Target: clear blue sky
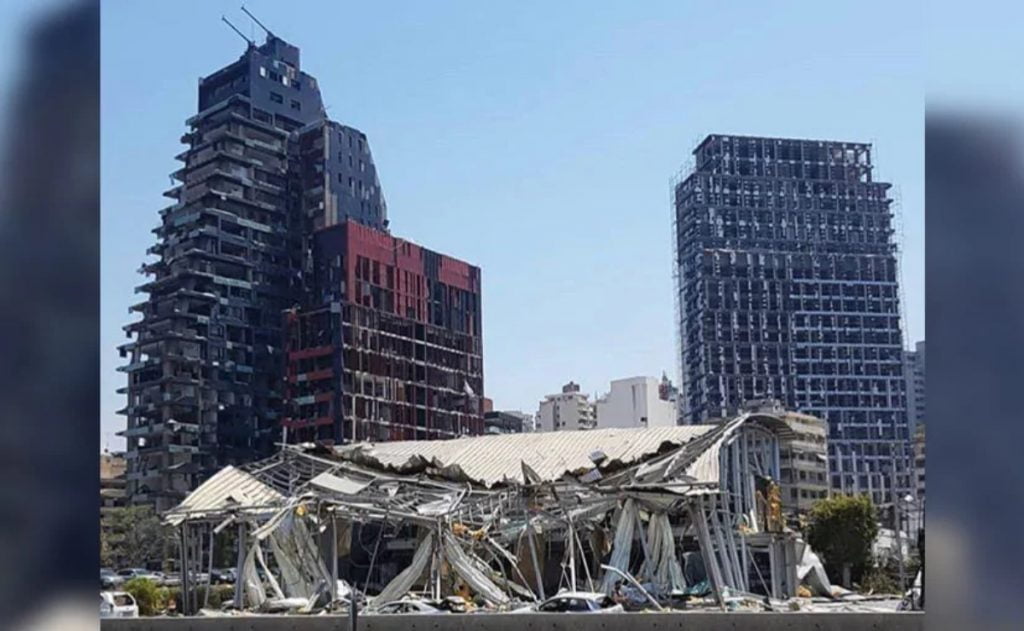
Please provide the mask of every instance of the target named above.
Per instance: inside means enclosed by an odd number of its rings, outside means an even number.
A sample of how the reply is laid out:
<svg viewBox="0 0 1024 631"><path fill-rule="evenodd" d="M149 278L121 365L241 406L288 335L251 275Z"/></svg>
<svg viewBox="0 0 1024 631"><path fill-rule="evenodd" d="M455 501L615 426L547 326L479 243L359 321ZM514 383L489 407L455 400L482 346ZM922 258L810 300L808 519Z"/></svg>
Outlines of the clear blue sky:
<svg viewBox="0 0 1024 631"><path fill-rule="evenodd" d="M317 77L333 118L367 133L377 163L394 233L478 265L483 269L485 385L497 407L535 411L539 399L573 378L588 392L604 391L612 378L675 371L669 183L698 140L712 132L838 139L875 143L876 176L894 183L900 201L904 308L908 343L924 337L924 27L919 3L703 2L513 2L290 2L251 0L246 5L279 35L302 49L303 69ZM197 79L238 58L245 44L219 20L224 13L247 33L253 28L235 0L156 3L109 0L103 3L102 184L102 441L117 449L123 443L113 435L125 422L113 413L125 403L114 391L124 383L115 346L123 341L128 305L145 297L132 291L161 208L186 118L195 112Z"/></svg>

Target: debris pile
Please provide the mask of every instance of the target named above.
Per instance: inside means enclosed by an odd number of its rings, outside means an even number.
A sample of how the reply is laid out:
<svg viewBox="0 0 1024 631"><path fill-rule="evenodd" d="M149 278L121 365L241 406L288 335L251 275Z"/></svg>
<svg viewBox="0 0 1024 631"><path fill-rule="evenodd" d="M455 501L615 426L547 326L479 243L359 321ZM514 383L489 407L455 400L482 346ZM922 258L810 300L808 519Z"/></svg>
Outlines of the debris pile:
<svg viewBox="0 0 1024 631"><path fill-rule="evenodd" d="M719 425L499 435L436 441L284 446L274 457L240 468L228 467L216 474L163 517L181 532L181 566L200 572L204 558L212 560L215 536L230 528L236 533L238 579L230 608L239 612L317 613L347 611L355 600L359 610L382 613L497 611L625 610L712 607L723 610L809 608L812 596L831 598L831 586L815 554L782 524L778 508L778 441L790 428L771 414L745 414ZM351 558L357 546L369 553L369 566L339 568L339 558ZM194 613L200 607L184 600Z"/></svg>

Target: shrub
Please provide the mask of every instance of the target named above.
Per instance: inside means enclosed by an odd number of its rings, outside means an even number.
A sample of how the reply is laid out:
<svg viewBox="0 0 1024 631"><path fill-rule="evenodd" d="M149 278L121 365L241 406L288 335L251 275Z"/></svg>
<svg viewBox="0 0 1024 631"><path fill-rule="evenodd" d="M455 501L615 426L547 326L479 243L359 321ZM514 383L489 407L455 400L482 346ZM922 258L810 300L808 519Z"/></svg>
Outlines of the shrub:
<svg viewBox="0 0 1024 631"><path fill-rule="evenodd" d="M231 585L212 585L210 589L209 602L205 606L211 609L219 609L225 601L233 599L234 595L234 587ZM176 587L169 590L169 600L173 599L178 612L184 611L183 606L183 600L180 588ZM206 601L206 585L200 585L193 590L196 595L195 601L201 609Z"/></svg>
<svg viewBox="0 0 1024 631"><path fill-rule="evenodd" d="M167 591L149 579L141 578L134 578L124 583L123 590L132 595L138 606L140 616L156 616L164 610L167 600Z"/></svg>
<svg viewBox="0 0 1024 631"><path fill-rule="evenodd" d="M167 598L167 602L168 606L171 602L174 602L176 607L177 607L177 611L181 611L180 607L182 602L181 597L181 588L176 586L166 588Z"/></svg>
<svg viewBox="0 0 1024 631"><path fill-rule="evenodd" d="M898 582L886 568L875 567L865 572L860 585L860 591L875 594L900 594L900 590Z"/></svg>
<svg viewBox="0 0 1024 631"><path fill-rule="evenodd" d="M234 585L213 585L211 593L211 607L214 600L215 595L217 599L217 607L219 607L225 602L234 598Z"/></svg>

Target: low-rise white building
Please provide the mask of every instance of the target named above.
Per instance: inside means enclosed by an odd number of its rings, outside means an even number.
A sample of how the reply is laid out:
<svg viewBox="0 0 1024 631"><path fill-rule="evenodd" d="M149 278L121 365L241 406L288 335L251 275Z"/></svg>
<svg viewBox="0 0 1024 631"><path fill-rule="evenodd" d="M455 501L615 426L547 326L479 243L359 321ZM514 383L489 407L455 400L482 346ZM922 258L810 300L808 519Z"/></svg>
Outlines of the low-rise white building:
<svg viewBox="0 0 1024 631"><path fill-rule="evenodd" d="M596 402L596 422L598 428L667 427L676 425L676 406L674 402L661 396L668 391L662 387L662 381L654 377L635 377L613 380L610 385L610 391Z"/></svg>
<svg viewBox="0 0 1024 631"><path fill-rule="evenodd" d="M562 388L562 392L558 394L547 395L540 403L536 419L536 430L541 432L550 431L593 429L595 425L594 405L589 399L588 395L580 392L580 386L571 381Z"/></svg>

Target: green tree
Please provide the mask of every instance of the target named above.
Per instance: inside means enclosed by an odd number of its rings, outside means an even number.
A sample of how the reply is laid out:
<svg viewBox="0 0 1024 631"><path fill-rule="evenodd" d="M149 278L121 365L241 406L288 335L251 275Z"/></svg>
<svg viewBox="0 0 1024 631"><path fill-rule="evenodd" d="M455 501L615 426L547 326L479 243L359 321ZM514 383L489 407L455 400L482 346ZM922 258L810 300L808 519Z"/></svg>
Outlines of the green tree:
<svg viewBox="0 0 1024 631"><path fill-rule="evenodd" d="M140 506L107 509L101 513L100 544L101 565L105 567L137 567L160 562L173 553L173 529L163 524L158 516L149 507Z"/></svg>
<svg viewBox="0 0 1024 631"><path fill-rule="evenodd" d="M842 584L848 588L855 581L859 581L864 573L872 564L872 546L878 533L877 512L869 497L865 495L838 495L817 502L812 509L806 534L808 542L813 549L822 556L826 570L832 580L842 577Z"/></svg>

